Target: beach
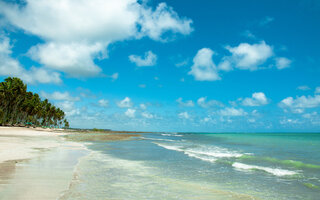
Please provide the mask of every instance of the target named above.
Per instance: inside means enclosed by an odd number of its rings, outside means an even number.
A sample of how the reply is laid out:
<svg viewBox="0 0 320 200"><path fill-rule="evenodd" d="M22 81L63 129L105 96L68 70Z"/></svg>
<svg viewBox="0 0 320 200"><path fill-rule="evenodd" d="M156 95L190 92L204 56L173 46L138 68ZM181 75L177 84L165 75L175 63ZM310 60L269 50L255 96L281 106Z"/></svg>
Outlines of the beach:
<svg viewBox="0 0 320 200"><path fill-rule="evenodd" d="M70 135L70 132L66 132L61 129L59 130L36 128L2 127L0 127L0 199L58 199L65 191L69 189L71 181L75 175L74 171L80 158L89 154L90 152L85 145L87 142L80 138L81 141L71 141L64 136ZM125 135L119 136L109 135L104 138L106 140L120 140L128 137Z"/></svg>
<svg viewBox="0 0 320 200"><path fill-rule="evenodd" d="M0 199L57 199L62 192L68 189L70 181L73 175L73 167L77 164L77 160L87 152L85 146L79 143L67 141L61 137L65 133L61 132L54 132L50 130L26 128L0 127Z"/></svg>

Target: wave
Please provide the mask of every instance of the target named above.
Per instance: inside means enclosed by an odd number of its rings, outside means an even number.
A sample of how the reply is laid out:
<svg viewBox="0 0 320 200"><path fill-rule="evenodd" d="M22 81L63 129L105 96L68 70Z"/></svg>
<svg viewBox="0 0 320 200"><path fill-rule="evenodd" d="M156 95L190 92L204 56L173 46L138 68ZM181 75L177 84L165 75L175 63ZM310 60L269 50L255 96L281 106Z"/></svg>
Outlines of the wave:
<svg viewBox="0 0 320 200"><path fill-rule="evenodd" d="M163 144L159 143L153 143L156 144L159 146L169 150L180 151L184 151L180 149L183 147L182 146L168 145Z"/></svg>
<svg viewBox="0 0 320 200"><path fill-rule="evenodd" d="M244 170L259 170L264 171L268 173L272 174L276 176L289 176L297 174L297 172L293 171L286 170L277 168L272 168L259 166L243 164L243 163L236 162L232 164L233 167L237 169Z"/></svg>
<svg viewBox="0 0 320 200"><path fill-rule="evenodd" d="M260 157L249 155L244 155L239 158L239 160L240 160L263 161L286 166L292 167L298 169L308 168L309 169L320 169L320 165L319 165L304 163L300 161L288 160L281 160L276 158L268 157Z"/></svg>
<svg viewBox="0 0 320 200"><path fill-rule="evenodd" d="M165 139L155 138L150 138L140 137L143 139L148 140L152 140L163 141L167 141L172 142L176 140Z"/></svg>
<svg viewBox="0 0 320 200"><path fill-rule="evenodd" d="M211 156L211 158L206 156L203 156L196 154L188 152L185 152L185 154L186 154L190 157L196 158L201 160L214 163L217 159L216 158L212 158Z"/></svg>
<svg viewBox="0 0 320 200"><path fill-rule="evenodd" d="M167 134L160 134L163 136L172 136L177 137L181 137L184 135L179 135L178 133L174 133L170 134L166 133Z"/></svg>
<svg viewBox="0 0 320 200"><path fill-rule="evenodd" d="M158 143L154 143L159 146L169 150L172 150L182 152L190 157L191 157L203 160L203 161L214 162L218 159L221 158L234 158L241 157L243 154L233 151L218 147L206 146L199 146L199 147L180 145L168 144Z"/></svg>

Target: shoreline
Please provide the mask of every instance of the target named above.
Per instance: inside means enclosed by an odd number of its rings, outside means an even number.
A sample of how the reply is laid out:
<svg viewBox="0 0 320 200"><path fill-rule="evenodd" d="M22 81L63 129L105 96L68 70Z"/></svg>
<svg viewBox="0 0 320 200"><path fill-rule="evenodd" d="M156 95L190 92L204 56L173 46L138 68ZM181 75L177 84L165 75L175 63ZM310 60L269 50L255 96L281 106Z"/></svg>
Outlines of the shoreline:
<svg viewBox="0 0 320 200"><path fill-rule="evenodd" d="M126 133L83 133L75 131L69 131L58 129L28 128L23 127L0 127L0 199L59 199L64 192L68 190L75 175L74 173L79 160L86 155L90 154L91 150L87 149L86 144L91 141L96 141L100 140L105 141L126 140L139 136L138 134Z"/></svg>

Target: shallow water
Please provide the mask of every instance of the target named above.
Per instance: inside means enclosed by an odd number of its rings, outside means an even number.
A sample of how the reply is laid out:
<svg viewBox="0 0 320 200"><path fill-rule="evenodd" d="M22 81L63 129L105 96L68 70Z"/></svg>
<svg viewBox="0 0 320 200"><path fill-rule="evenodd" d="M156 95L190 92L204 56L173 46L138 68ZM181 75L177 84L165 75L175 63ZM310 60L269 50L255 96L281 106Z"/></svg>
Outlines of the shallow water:
<svg viewBox="0 0 320 200"><path fill-rule="evenodd" d="M302 133L275 133L269 134L265 133L203 134L205 133L181 134L174 133L158 134L143 134L142 140L138 140L111 142L96 142L89 145L89 149L93 150L90 154L82 158L78 164L75 177L71 187L61 199L278 199L319 199L320 193L320 134Z"/></svg>

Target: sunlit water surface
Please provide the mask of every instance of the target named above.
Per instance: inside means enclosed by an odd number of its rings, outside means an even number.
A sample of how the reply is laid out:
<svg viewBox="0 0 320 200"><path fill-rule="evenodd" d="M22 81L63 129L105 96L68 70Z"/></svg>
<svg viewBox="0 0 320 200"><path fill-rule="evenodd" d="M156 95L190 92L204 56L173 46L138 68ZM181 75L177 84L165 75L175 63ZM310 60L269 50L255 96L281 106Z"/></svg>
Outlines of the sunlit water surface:
<svg viewBox="0 0 320 200"><path fill-rule="evenodd" d="M96 142L88 146L93 152L82 158L77 166L75 177L70 188L61 199L170 199L259 199L293 200L297 199L310 200L320 199L320 133L228 133L220 134L212 133L208 134L196 133L188 134L169 133L161 134L150 133L142 135L142 140L137 140L113 142Z"/></svg>

